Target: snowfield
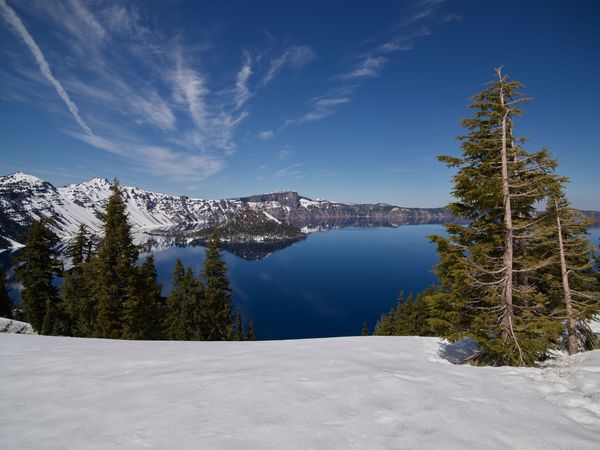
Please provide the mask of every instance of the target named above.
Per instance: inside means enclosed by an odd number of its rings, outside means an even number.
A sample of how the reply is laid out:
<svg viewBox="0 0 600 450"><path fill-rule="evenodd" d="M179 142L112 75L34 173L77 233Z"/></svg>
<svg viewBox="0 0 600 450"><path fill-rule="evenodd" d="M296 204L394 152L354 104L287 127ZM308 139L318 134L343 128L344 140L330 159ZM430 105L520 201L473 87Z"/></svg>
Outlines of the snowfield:
<svg viewBox="0 0 600 450"><path fill-rule="evenodd" d="M48 449L143 448L198 449L306 449L451 448L600 449L600 350L560 359L543 369L487 368L453 365L439 356L440 342L434 338L402 337L355 337L286 341L242 342L142 342L1 334L0 411L0 447L4 449L44 448Z"/></svg>

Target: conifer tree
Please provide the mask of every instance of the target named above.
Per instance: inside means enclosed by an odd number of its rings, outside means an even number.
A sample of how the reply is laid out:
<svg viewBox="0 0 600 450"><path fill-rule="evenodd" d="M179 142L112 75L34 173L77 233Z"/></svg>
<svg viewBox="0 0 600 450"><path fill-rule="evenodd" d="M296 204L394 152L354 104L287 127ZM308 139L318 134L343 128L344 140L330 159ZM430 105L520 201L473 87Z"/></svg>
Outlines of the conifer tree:
<svg viewBox="0 0 600 450"><path fill-rule="evenodd" d="M396 336L428 336L433 335L428 323L430 318L429 309L425 298L432 293L436 289L432 287L424 291L414 299L411 292L406 299L402 291L399 297L396 308L392 308L388 314L381 317L377 323L374 331L374 335Z"/></svg>
<svg viewBox="0 0 600 450"><path fill-rule="evenodd" d="M127 339L144 340L155 340L163 338L162 326L163 328L164 300L161 294L161 286L157 282L157 274L153 256L149 255L141 266L134 271L133 279L129 287L130 291L127 296L127 300L124 305L123 320L123 338Z"/></svg>
<svg viewBox="0 0 600 450"><path fill-rule="evenodd" d="M177 259L173 273L173 288L170 293L167 300L167 309L165 333L167 338L171 340L202 340L204 337L202 326L202 315L201 306L203 302L203 286L195 277L191 268L185 269L181 261Z"/></svg>
<svg viewBox="0 0 600 450"><path fill-rule="evenodd" d="M46 220L43 219L34 223L25 236L26 244L20 256L16 258L17 264L17 279L22 282L23 286L21 293L25 318L32 326L34 330L42 334L58 334L58 291L52 282L54 277L58 272L59 264L55 256L54 247L58 238L49 230Z"/></svg>
<svg viewBox="0 0 600 450"><path fill-rule="evenodd" d="M205 279L204 296L202 308L203 316L203 332L206 340L231 340L232 336L232 306L231 291L227 274L227 268L221 256L220 247L220 243L217 230L214 229L207 244L202 277Z"/></svg>
<svg viewBox="0 0 600 450"><path fill-rule="evenodd" d="M8 293L8 290L6 284L6 278L2 267L0 267L0 317L8 318L12 318L12 301Z"/></svg>
<svg viewBox="0 0 600 450"><path fill-rule="evenodd" d="M166 338L172 340L178 340L178 336L183 333L179 333L179 322L182 316L182 311L183 299L181 285L185 272L185 268L181 260L177 258L172 274L172 288L167 298L167 311L165 317L165 322L164 327Z"/></svg>
<svg viewBox="0 0 600 450"><path fill-rule="evenodd" d="M251 319L248 328L248 332L246 338L246 340L251 341L256 341L256 338L254 324L252 320Z"/></svg>
<svg viewBox="0 0 600 450"><path fill-rule="evenodd" d="M116 179L112 187L112 194L109 198L104 216L104 236L101 242L98 252L93 261L95 277L93 288L93 296L96 303L97 313L94 326L94 337L120 338L122 334L122 320L123 306L132 291L131 284L135 279L135 264L138 257L138 249L133 243L131 232L131 226L128 220L122 191Z"/></svg>
<svg viewBox="0 0 600 450"><path fill-rule="evenodd" d="M65 311L70 320L70 334L81 337L92 336L94 328L95 306L91 293L91 286L93 278L92 269L88 263L92 255L94 238L89 233L85 225L81 225L77 235L73 241L67 248L66 255L71 259L72 267L64 273L64 280L61 292Z"/></svg>
<svg viewBox="0 0 600 450"><path fill-rule="evenodd" d="M236 332L234 339L238 341L242 341L245 338L244 333L242 316L239 308L237 309L236 318L236 322L235 326Z"/></svg>
<svg viewBox="0 0 600 450"><path fill-rule="evenodd" d="M468 134L459 138L463 152L461 159L446 156L438 158L450 167L458 167L452 192L457 201L449 206L454 215L468 221L467 225L450 224L446 226L448 237L433 236L441 260L435 269L442 288L427 295L430 310L434 313L430 323L436 331L452 341L466 335L472 338L486 351L480 356L493 364L531 365L554 346L561 323L551 317L551 302L530 278L536 271L552 263L552 257L536 250L535 246L541 242L543 217L535 213L535 205L544 199L565 180L553 175L557 164L545 149L531 153L522 148L523 138L516 138L514 120L523 113L518 105L529 100L520 93L521 83L510 81L498 68L497 80L490 82L487 88L472 97L473 117L461 121Z"/></svg>
<svg viewBox="0 0 600 450"><path fill-rule="evenodd" d="M363 324L361 332L362 336L368 336L369 334L369 330L367 322L365 321Z"/></svg>
<svg viewBox="0 0 600 450"><path fill-rule="evenodd" d="M587 324L600 310L600 291L598 281L593 272L593 250L587 238L587 230L592 222L578 211L571 209L568 201L562 192L558 192L548 200L547 234L544 251L555 256L554 263L541 271L540 281L544 289L553 300L555 315L565 320L567 336L567 349L571 355L581 349L593 347L597 339Z"/></svg>

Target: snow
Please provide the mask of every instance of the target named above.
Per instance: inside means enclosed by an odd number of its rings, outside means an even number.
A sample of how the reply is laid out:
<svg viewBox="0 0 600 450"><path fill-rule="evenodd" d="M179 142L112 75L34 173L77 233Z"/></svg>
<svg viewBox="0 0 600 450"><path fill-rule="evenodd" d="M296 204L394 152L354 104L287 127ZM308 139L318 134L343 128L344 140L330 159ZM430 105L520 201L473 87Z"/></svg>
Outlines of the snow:
<svg viewBox="0 0 600 450"><path fill-rule="evenodd" d="M5 251L14 251L24 247L24 245L7 237L4 236L0 236L3 239L7 241L10 245L9 247L4 249L0 249L0 253L4 252Z"/></svg>
<svg viewBox="0 0 600 450"><path fill-rule="evenodd" d="M331 202L329 202L320 200L312 200L305 198L300 198L300 203L301 207L305 208L314 207L320 207L323 203L327 204Z"/></svg>
<svg viewBox="0 0 600 450"><path fill-rule="evenodd" d="M282 222L270 214L265 211L263 211L264 215L270 220L275 222L279 224Z"/></svg>
<svg viewBox="0 0 600 450"><path fill-rule="evenodd" d="M0 333L6 333L29 334L35 334L31 325L28 323L1 317L0 318Z"/></svg>
<svg viewBox="0 0 600 450"><path fill-rule="evenodd" d="M22 182L35 185L44 183L43 180L35 176L19 171L2 177L3 179L3 183L11 184L14 183L20 183Z"/></svg>
<svg viewBox="0 0 600 450"><path fill-rule="evenodd" d="M1 334L0 353L3 363L0 382L0 440L3 448L177 448L272 449L341 448L465 448L590 449L600 447L599 401L600 377L600 351L562 358L543 368L488 368L452 365L440 355L440 342L434 338L402 337L356 337L287 341L241 342L136 342Z"/></svg>

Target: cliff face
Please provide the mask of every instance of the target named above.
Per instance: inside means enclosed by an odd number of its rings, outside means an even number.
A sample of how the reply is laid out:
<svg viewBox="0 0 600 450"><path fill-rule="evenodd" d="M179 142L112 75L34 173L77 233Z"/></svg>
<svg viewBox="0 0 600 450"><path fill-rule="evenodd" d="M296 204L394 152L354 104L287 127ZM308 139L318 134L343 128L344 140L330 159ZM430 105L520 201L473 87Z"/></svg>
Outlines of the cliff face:
<svg viewBox="0 0 600 450"><path fill-rule="evenodd" d="M124 186L122 190L129 218L134 228L140 230L177 227L181 229L191 226L198 228L212 226L228 222L246 211L263 212L282 222L288 223L304 230L351 226L397 226L408 223L441 223L451 219L449 213L441 208L433 209L405 208L382 204L347 204L322 200L313 200L292 191L278 192L231 199L210 200L167 195ZM104 179L96 178L87 182L63 187L56 187L48 182L23 172L0 177L0 248L6 248L12 245L10 240L20 242L27 227L39 218L53 218L53 231L60 237L66 239L74 235L82 223L94 232L101 233L101 220L107 200L111 193L111 183Z"/></svg>

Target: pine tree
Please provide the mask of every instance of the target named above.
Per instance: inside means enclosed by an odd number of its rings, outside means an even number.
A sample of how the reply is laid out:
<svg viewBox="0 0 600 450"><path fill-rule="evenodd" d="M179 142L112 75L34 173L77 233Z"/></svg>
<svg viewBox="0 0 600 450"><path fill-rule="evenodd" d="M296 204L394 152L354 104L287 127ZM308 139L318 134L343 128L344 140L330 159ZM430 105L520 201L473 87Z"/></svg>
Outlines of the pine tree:
<svg viewBox="0 0 600 450"><path fill-rule="evenodd" d="M523 113L518 105L529 100L520 93L521 83L510 81L498 68L497 80L490 82L486 89L472 97L471 107L475 112L474 117L461 121L468 133L460 138L463 153L461 158L439 157L450 167L458 167L454 180L453 196L458 200L449 206L454 215L468 221L467 225L450 224L446 226L448 237L432 236L441 259L435 270L442 288L428 296L428 305L433 314L429 325L451 341L463 336L472 337L485 351L480 357L493 364L531 365L553 347L561 323L552 318L549 300L530 278L537 270L551 264L552 257L546 257L534 247L541 242L543 218L535 212L535 206L565 181L553 174L557 164L545 149L530 154L522 148L523 139L514 135L514 120Z"/></svg>
<svg viewBox="0 0 600 450"><path fill-rule="evenodd" d="M367 322L365 322L367 321L363 322L362 330L361 332L362 336L368 336L369 334L369 330Z"/></svg>
<svg viewBox="0 0 600 450"><path fill-rule="evenodd" d="M254 324L252 320L250 320L248 331L246 338L246 340L251 341L256 341L256 338Z"/></svg>
<svg viewBox="0 0 600 450"><path fill-rule="evenodd" d="M56 236L49 230L46 220L39 220L29 229L26 235L26 244L20 256L16 258L17 266L17 279L23 283L21 294L25 319L32 325L33 329L43 334L54 334L58 333L57 312L59 299L57 290L52 281L58 271L59 265L54 253L54 246L57 241Z"/></svg>
<svg viewBox="0 0 600 450"><path fill-rule="evenodd" d="M202 285L195 277L191 268L185 269L181 261L177 259L173 273L173 288L170 293L167 300L167 307L165 333L166 337L171 340L202 340L204 337L202 325L202 313L201 308L203 301L203 289Z"/></svg>
<svg viewBox="0 0 600 450"><path fill-rule="evenodd" d="M8 318L12 318L12 301L8 293L8 290L6 284L6 278L2 267L0 267L0 317Z"/></svg>
<svg viewBox="0 0 600 450"><path fill-rule="evenodd" d="M123 194L118 182L115 180L112 189L112 194L108 201L104 217L104 235L97 254L92 262L94 266L94 272L96 276L93 287L93 297L96 303L97 313L94 326L94 337L118 338L122 336L122 322L123 306L132 292L131 284L135 279L135 266L138 256L138 249L133 243L130 224L127 217Z"/></svg>
<svg viewBox="0 0 600 450"><path fill-rule="evenodd" d="M65 272L63 286L61 290L61 294L65 311L69 319L70 331L71 335L82 337L92 336L94 328L95 307L91 294L91 282L95 277L91 275L92 269L88 263L92 255L93 247L93 237L89 234L85 225L81 225L75 239L67 248L66 255L71 259L72 267Z"/></svg>
<svg viewBox="0 0 600 450"><path fill-rule="evenodd" d="M165 321L164 328L167 339L174 340L178 340L178 336L183 333L179 332L180 321L182 314L183 297L181 286L182 281L185 274L185 268L181 260L177 258L172 275L172 288L167 298L167 311L165 317Z"/></svg>
<svg viewBox="0 0 600 450"><path fill-rule="evenodd" d="M435 288L431 287L419 294L415 299L411 293L405 298L403 292L400 293L396 308L392 308L388 314L381 317L377 323L374 331L374 335L396 336L428 336L433 335L428 323L430 318L429 309L426 299L426 297L434 292Z"/></svg>
<svg viewBox="0 0 600 450"><path fill-rule="evenodd" d="M232 336L232 306L231 291L227 274L227 269L220 252L220 242L216 228L212 233L206 248L206 254L204 262L203 277L205 281L203 305L202 304L203 318L203 329L205 340L231 340Z"/></svg>
<svg viewBox="0 0 600 450"><path fill-rule="evenodd" d="M163 338L162 326L163 328L164 300L161 294L161 286L157 282L157 274L153 256L149 255L141 266L134 271L132 280L129 286L129 292L127 296L127 300L124 305L123 320L123 338L127 339L146 340L155 340Z"/></svg>
<svg viewBox="0 0 600 450"><path fill-rule="evenodd" d="M237 309L236 318L236 322L235 326L236 332L234 339L238 341L240 341L244 340L244 333L242 316L239 308Z"/></svg>
<svg viewBox="0 0 600 450"><path fill-rule="evenodd" d="M583 214L570 208L569 202L562 192L558 192L548 200L547 230L544 251L555 256L554 263L541 271L540 282L554 301L554 315L565 319L567 336L567 349L571 355L584 348L593 348L597 339L587 324L600 310L599 284L593 270L593 250L587 238L587 230L591 223Z"/></svg>

